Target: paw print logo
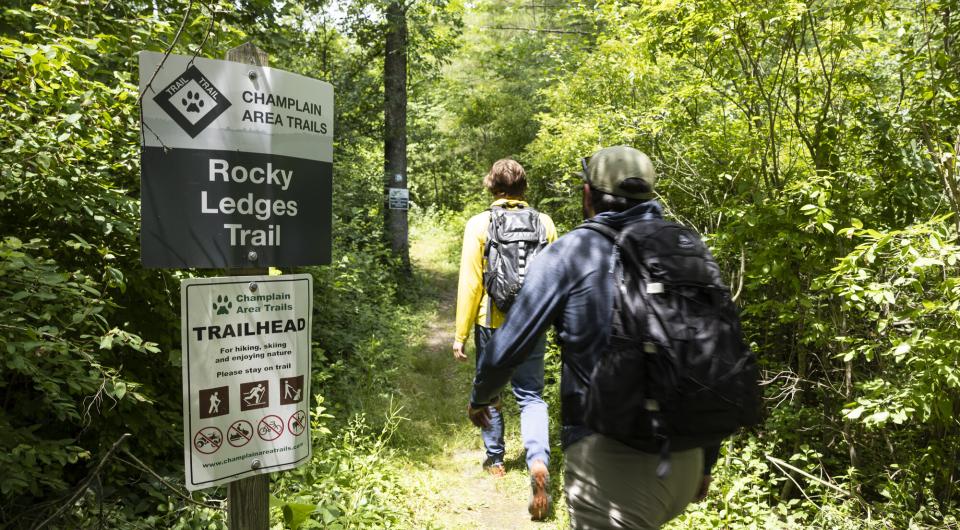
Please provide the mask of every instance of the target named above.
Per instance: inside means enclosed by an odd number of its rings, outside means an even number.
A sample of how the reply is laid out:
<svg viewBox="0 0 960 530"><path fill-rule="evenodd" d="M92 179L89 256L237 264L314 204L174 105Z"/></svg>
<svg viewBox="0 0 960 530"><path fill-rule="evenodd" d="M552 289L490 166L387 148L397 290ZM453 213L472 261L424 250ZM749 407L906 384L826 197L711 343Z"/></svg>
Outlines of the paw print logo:
<svg viewBox="0 0 960 530"><path fill-rule="evenodd" d="M204 105L204 101L201 100L199 93L188 90L185 96L181 100L182 105L186 107L184 112L192 112L199 113L201 109Z"/></svg>
<svg viewBox="0 0 960 530"><path fill-rule="evenodd" d="M226 98L221 90L194 65L191 65L179 75L174 76L166 87L156 93L152 100L191 138L195 138L222 115L231 106L231 102Z"/></svg>
<svg viewBox="0 0 960 530"><path fill-rule="evenodd" d="M225 315L229 314L232 304L226 295L218 295L216 300L213 304L213 309L217 315Z"/></svg>

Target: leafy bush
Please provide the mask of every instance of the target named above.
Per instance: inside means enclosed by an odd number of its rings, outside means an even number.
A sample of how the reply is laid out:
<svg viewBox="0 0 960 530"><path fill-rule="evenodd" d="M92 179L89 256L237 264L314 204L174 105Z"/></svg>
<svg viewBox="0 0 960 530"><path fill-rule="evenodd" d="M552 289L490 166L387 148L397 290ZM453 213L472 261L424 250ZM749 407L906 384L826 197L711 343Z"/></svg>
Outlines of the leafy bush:
<svg viewBox="0 0 960 530"><path fill-rule="evenodd" d="M358 415L345 425L331 429L328 422L333 416L326 414L322 396L316 396L317 405L311 416L314 451L311 462L295 470L279 475L273 487L282 492L282 498L275 498L272 504L281 515L285 528L325 528L336 529L359 528L397 528L403 514L394 507L402 506L395 469L391 467L388 458L390 439L400 420L397 411L390 411L380 432L371 433L364 416Z"/></svg>
<svg viewBox="0 0 960 530"><path fill-rule="evenodd" d="M5 357L0 373L5 396L1 419L7 435L1 441L10 471L0 488L0 522L24 515L27 507L59 496L86 475L88 466L127 430L138 433L133 446L149 446L145 453L161 454L176 446L165 436L172 414L131 414L136 410L149 411L156 403L156 384L176 380L149 372L150 361L159 358L159 343L170 344L167 337L146 342L137 328L160 327L174 319L161 276L138 270L137 220L139 204L132 194L137 185L136 89L130 82L130 73L103 63L99 57L123 54L142 41L145 31L134 32L128 40L96 32L91 22L81 31L76 26L79 3L68 2L52 5L33 5L29 11L11 7L2 12L4 32L0 40L1 145L0 214L0 271L1 311L6 319L0 338ZM123 24L106 11L98 20L104 29ZM135 298L142 310L132 312L123 306Z"/></svg>
<svg viewBox="0 0 960 530"><path fill-rule="evenodd" d="M194 528L223 525L223 487L194 495L194 501L182 495L178 282L197 273L144 270L139 263L139 156L136 51L148 49L190 53L211 34L223 50L244 38L237 3L127 2L60 0L33 5L15 0L0 11L0 146L0 313L5 319L0 328L0 384L4 398L0 416L2 460L9 472L0 480L0 526L28 527L56 513L55 525L80 528L88 526ZM347 129L370 128L375 106L355 104L339 93L338 109L353 109L338 127L356 140L346 147L338 146L335 264L311 270L317 280L314 361L314 388L322 392L385 379L390 374L388 354L379 345L396 327L397 264L381 244L378 142ZM274 27L279 39L296 35L288 18ZM351 51L335 50L337 65L352 62ZM291 54L278 56L278 62L295 61L304 69L314 68ZM339 407L349 419L357 405L344 399ZM111 453L111 447L125 433L133 433ZM270 33L250 22L246 29ZM180 41L173 39L184 17ZM356 455L374 445L359 445ZM357 61L368 75L369 63ZM370 98L365 91L352 97ZM207 48L204 54L223 55Z"/></svg>

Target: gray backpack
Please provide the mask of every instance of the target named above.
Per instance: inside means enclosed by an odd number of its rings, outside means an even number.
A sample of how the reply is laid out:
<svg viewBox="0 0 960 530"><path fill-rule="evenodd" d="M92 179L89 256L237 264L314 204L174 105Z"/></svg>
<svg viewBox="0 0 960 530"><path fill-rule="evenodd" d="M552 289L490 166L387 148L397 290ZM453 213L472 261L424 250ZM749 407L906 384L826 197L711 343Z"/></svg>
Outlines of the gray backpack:
<svg viewBox="0 0 960 530"><path fill-rule="evenodd" d="M524 281L530 261L547 245L546 231L541 222L539 212L529 207L511 209L495 206L490 209L490 220L484 254L486 265L483 274L483 285L489 297L501 311L507 312L515 299Z"/></svg>

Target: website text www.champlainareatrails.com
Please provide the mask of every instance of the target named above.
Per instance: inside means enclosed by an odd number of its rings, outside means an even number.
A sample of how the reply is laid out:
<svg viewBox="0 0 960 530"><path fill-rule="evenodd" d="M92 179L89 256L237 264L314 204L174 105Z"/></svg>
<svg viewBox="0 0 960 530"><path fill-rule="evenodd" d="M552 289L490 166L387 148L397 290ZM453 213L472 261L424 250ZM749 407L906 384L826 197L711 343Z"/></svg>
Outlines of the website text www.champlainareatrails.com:
<svg viewBox="0 0 960 530"><path fill-rule="evenodd" d="M201 465L205 468L215 467L237 461L270 454L295 450L300 448L304 442L301 442L291 446L285 446L248 453L213 462L204 463Z"/></svg>

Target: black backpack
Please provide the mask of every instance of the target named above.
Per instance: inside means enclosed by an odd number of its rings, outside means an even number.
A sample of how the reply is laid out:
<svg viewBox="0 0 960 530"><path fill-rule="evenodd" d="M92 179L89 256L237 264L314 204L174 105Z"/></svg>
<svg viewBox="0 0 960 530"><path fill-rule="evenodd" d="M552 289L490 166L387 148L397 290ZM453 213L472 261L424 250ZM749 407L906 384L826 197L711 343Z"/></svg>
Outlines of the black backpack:
<svg viewBox="0 0 960 530"><path fill-rule="evenodd" d="M687 227L659 219L643 219L629 224L618 230L591 220L580 226L603 234L615 242L613 258L616 290L610 342L594 368L584 400L585 420L590 428L638 449L662 454L658 473L662 478L669 470L669 452L715 445L741 427L760 423L760 398L756 358L743 341L738 312L728 289L721 280L719 268L699 236Z"/></svg>
<svg viewBox="0 0 960 530"><path fill-rule="evenodd" d="M490 220L484 252L486 263L483 274L483 286L489 297L501 311L507 312L523 284L530 261L547 245L546 231L541 222L539 212L529 207L511 209L495 206L490 209Z"/></svg>

